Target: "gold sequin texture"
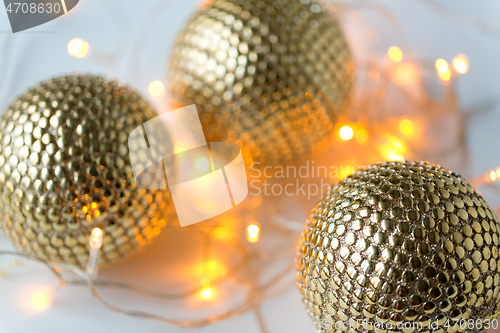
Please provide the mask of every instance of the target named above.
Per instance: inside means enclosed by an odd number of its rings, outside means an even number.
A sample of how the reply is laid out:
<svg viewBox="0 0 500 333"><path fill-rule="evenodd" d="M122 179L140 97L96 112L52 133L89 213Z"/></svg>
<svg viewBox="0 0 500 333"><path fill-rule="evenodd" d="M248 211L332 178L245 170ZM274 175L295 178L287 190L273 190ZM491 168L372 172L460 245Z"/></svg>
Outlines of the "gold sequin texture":
<svg viewBox="0 0 500 333"><path fill-rule="evenodd" d="M173 206L169 192L141 189L135 183L130 163L127 141L129 133L146 121L157 115L146 101L130 88L100 77L75 75L55 78L41 83L30 89L11 103L0 119L0 229L20 250L32 253L52 262L60 262L82 267L87 264L89 249L89 236L92 228L99 227L105 231L100 259L101 264L105 265L122 260L152 241L173 214Z"/></svg>
<svg viewBox="0 0 500 333"><path fill-rule="evenodd" d="M499 221L489 206L462 176L437 165L410 161L404 162L388 162L365 167L335 185L323 197L312 211L299 242L297 262L297 275L298 283L307 311L323 332L337 332L335 323L357 320L372 323L372 327L354 327L353 332L377 332L376 323L391 323L396 330L398 323L422 323L422 330L415 326L407 332L485 332L484 326L460 328L443 326L446 320L484 320L498 311L500 298ZM429 329L429 322L440 322L439 330ZM332 258L326 262L317 258ZM342 219L349 214L351 219ZM331 241L334 246L325 246Z"/></svg>
<svg viewBox="0 0 500 333"><path fill-rule="evenodd" d="M291 161L306 154L326 140L326 134L333 128L338 116L346 106L354 77L354 68L345 38L335 17L314 0L216 0L207 2L189 21L178 37L171 56L169 82L174 98L180 105L197 104L206 137L210 141L225 141L238 143L242 149L246 163L253 160L269 164Z"/></svg>

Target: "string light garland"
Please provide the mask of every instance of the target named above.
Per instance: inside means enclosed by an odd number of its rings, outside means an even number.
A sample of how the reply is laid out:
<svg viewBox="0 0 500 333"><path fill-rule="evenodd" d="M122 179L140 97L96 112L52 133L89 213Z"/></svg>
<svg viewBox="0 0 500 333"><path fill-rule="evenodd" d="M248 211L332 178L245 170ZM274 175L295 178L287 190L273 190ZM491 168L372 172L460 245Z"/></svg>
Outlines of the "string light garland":
<svg viewBox="0 0 500 333"><path fill-rule="evenodd" d="M26 264L17 260L13 260L13 261L6 265L0 269L0 278L4 277L7 274L12 270L21 266L25 266Z"/></svg>
<svg viewBox="0 0 500 333"><path fill-rule="evenodd" d="M90 257L86 272L70 265L52 263L34 254L6 251L0 251L0 255L8 255L21 257L38 262L46 266L54 275L58 279L60 286L87 286L90 290L92 295L103 305L109 309L130 316L161 321L175 326L187 328L198 328L226 319L238 316L252 309L265 298L270 291L287 277L293 266L293 261L284 269L258 285L253 278L256 274L248 269L250 267L263 265L270 261L277 261L285 250L290 251L294 248L289 246L295 243L296 233L283 242L286 245L263 251L244 252L237 265L230 268L225 276L209 281L203 281L200 286L180 293L164 293L150 290L126 283L95 280L98 268L94 258ZM173 319L141 311L126 310L112 303L101 296L98 288L112 288L132 293L146 297L155 298L167 301L183 299L199 294L207 301L213 297L214 287L228 279L234 279L247 287L246 296L243 302L220 314L201 319L187 320ZM98 256L102 242L102 232L97 228L92 231L89 242L96 251L95 255ZM64 272L73 274L77 279L64 279ZM90 266L92 274L88 274ZM242 245L235 247L242 249ZM254 228L250 228L254 234Z"/></svg>
<svg viewBox="0 0 500 333"><path fill-rule="evenodd" d="M88 262L86 268L86 273L89 278L93 280L96 276L98 268L98 263L100 251L103 241L103 231L99 228L92 229L89 241L90 249Z"/></svg>
<svg viewBox="0 0 500 333"><path fill-rule="evenodd" d="M494 183L495 182L500 179L500 167L493 170L487 172L480 176L476 177L472 180L471 179L471 184L476 187L482 186Z"/></svg>
<svg viewBox="0 0 500 333"><path fill-rule="evenodd" d="M471 184L476 187L487 187L491 189L500 197L500 187L496 184L499 179L500 181L500 166L494 169L484 173L484 174L478 176L471 179ZM497 216L500 215L500 205L499 205L493 210Z"/></svg>
<svg viewBox="0 0 500 333"><path fill-rule="evenodd" d="M238 249L239 259L238 264L226 265L225 273L215 279L203 280L200 285L179 293L161 293L125 283L97 279L97 261L102 243L102 229L94 229L89 240L91 251L88 264L84 271L68 265L54 264L32 254L4 251L0 251L0 255L16 256L43 264L52 272L62 286L85 286L106 308L129 316L161 321L176 326L188 328L198 328L251 311L255 312L261 332L266 332L267 328L258 306L279 287L287 286L293 278L293 255L297 237L302 228L302 222L288 220L276 214L263 225L252 221L239 236L235 236L235 231L221 223L216 226L200 226L197 230L202 240L211 237L231 244L231 248ZM470 116L465 116L456 99L451 82L468 71L470 62L465 55L459 54L449 63L444 58L433 61L409 61L400 46L394 45L388 49L384 57L390 61L381 63L377 60L359 61L358 70L366 74L372 89L361 96L359 104L354 107L349 116L356 120L346 119L338 124L332 136L341 137L340 144L375 145L378 159L398 161L415 155L419 156L422 152L412 150L408 144L418 139L418 121L409 116L397 121L388 129L387 122L391 120L380 113L385 91L391 86L395 87L410 105L417 106L431 104L436 105L438 110L452 110L462 124L458 142L455 151L466 153L465 133ZM212 302L217 294L217 287L228 280L235 281L245 289L245 299L239 304L217 315L193 320L173 319L141 311L127 310L106 300L100 293L100 288L112 288L146 297L168 301L198 297ZM433 100L426 94L415 97L407 89L408 85L420 86L418 75L421 70L435 70L447 94L447 99L441 103ZM67 46L68 53L78 58L85 58L91 48L89 43L78 38L70 41ZM492 185L500 176L500 168L488 172L474 179L471 183L475 187ZM284 269L266 281L257 283L257 278L265 275L267 263L290 262ZM153 81L147 88L152 97L164 94L164 85L159 81ZM211 259L206 262L207 270L213 272L224 266ZM352 11L354 7L332 4L339 15ZM20 265L17 259L0 272L0 277ZM269 249L266 238L281 240L279 246ZM156 20L150 20L143 28L144 32L150 30ZM156 7L163 10L150 15L158 17L167 6L159 3ZM140 59L143 48L137 48L132 59ZM398 134L378 140L387 130ZM254 208L249 214L253 216L253 221L259 221ZM315 151L316 155L329 148L324 146ZM72 279L64 278L63 272L72 274ZM212 248L208 246L205 250L207 259ZM50 305L40 298L39 304L45 306ZM484 108L477 108L478 115ZM138 38L137 43L144 43Z"/></svg>

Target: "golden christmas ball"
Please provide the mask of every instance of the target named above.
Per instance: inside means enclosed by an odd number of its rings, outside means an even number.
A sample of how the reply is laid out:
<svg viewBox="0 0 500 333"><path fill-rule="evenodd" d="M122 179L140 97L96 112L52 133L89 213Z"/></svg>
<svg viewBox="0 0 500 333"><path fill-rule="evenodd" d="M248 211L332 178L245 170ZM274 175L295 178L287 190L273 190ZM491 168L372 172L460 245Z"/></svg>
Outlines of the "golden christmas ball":
<svg viewBox="0 0 500 333"><path fill-rule="evenodd" d="M269 164L291 161L308 153L333 127L338 116L346 106L354 77L354 67L345 37L337 20L328 10L314 0L216 0L207 2L189 21L178 37L171 57L169 82L174 99L182 105L197 104L207 141L225 141L238 143L242 148L247 162L254 160Z"/></svg>
<svg viewBox="0 0 500 333"><path fill-rule="evenodd" d="M354 332L486 332L488 320L499 310L500 274L499 242L500 223L488 205L463 177L439 166L422 162L391 162L369 166L356 172L332 187L311 212L299 244L298 257L298 284L308 312L322 332L341 332L346 327Z"/></svg>
<svg viewBox="0 0 500 333"><path fill-rule="evenodd" d="M21 250L35 254L49 261L84 266L88 261L90 231L97 226L104 231L103 243L100 260L105 265L124 259L155 238L166 223L173 211L169 192L142 189L137 186L131 169L127 141L130 132L157 114L152 107L138 94L128 87L100 77L76 75L59 77L43 82L28 90L14 101L1 116L0 125L0 229Z"/></svg>

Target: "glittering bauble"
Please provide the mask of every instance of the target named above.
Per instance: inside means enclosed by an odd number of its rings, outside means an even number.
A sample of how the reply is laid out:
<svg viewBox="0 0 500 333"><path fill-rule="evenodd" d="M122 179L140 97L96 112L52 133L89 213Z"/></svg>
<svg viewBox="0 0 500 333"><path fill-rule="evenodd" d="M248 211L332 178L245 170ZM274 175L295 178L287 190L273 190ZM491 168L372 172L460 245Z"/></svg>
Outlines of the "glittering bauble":
<svg viewBox="0 0 500 333"><path fill-rule="evenodd" d="M268 164L291 161L306 154L317 145L333 127L340 112L345 108L353 81L354 68L345 38L335 17L314 0L210 0L190 20L177 38L170 64L170 84L174 99L183 104L197 104L207 141L228 141L240 144L247 162L253 160Z"/></svg>
<svg viewBox="0 0 500 333"><path fill-rule="evenodd" d="M389 162L370 166L356 172L332 187L312 211L299 244L298 259L298 282L307 310L322 332L337 332L342 325L347 325L354 332L377 332L376 327L384 327L386 333L392 324L395 332L404 332L397 325L415 325L407 332L484 332L487 325L477 323L495 314L499 308L500 274L499 242L500 224L490 207L462 176L439 166L414 162Z"/></svg>
<svg viewBox="0 0 500 333"><path fill-rule="evenodd" d="M103 244L100 258L102 264L106 265L127 257L157 236L172 212L169 192L141 189L136 185L130 164L127 142L129 133L144 122L155 116L155 112L145 100L130 88L100 77L86 76L65 76L43 82L25 92L10 105L0 118L0 224L2 232L21 250L35 254L53 262L59 262L80 266L86 265L89 251L89 236L92 228L99 227L104 230Z"/></svg>

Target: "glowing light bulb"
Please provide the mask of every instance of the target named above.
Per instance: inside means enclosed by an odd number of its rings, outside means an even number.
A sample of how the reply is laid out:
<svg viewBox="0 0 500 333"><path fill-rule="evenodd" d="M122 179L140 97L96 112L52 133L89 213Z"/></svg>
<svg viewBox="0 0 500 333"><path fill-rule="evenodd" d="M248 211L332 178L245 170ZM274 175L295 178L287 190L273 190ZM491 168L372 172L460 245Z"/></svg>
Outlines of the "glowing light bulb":
<svg viewBox="0 0 500 333"><path fill-rule="evenodd" d="M399 122L399 128L402 134L406 135L410 135L413 131L413 123L408 119L404 119Z"/></svg>
<svg viewBox="0 0 500 333"><path fill-rule="evenodd" d="M164 91L164 86L162 82L158 80L155 80L149 84L148 90L151 95L153 96L157 96L161 95Z"/></svg>
<svg viewBox="0 0 500 333"><path fill-rule="evenodd" d="M451 72L448 65L447 61L441 58L440 58L436 60L435 65L439 77L444 81L448 81L451 77Z"/></svg>
<svg viewBox="0 0 500 333"><path fill-rule="evenodd" d="M89 242L90 247L92 248L96 248L98 249L102 247L102 239L103 233L101 229L99 228L93 228L91 232L91 236Z"/></svg>
<svg viewBox="0 0 500 333"><path fill-rule="evenodd" d="M92 280L96 277L98 269L98 263L100 252L102 246L103 240L103 231L99 228L93 228L89 240L90 249L89 256L86 269L86 273L88 277Z"/></svg>
<svg viewBox="0 0 500 333"><path fill-rule="evenodd" d="M496 179L496 175L495 171L491 171L490 174L490 179L493 181L497 180Z"/></svg>
<svg viewBox="0 0 500 333"><path fill-rule="evenodd" d="M440 73L446 73L449 69L449 67L447 61L441 58L440 58L436 60L435 64L436 70Z"/></svg>
<svg viewBox="0 0 500 333"><path fill-rule="evenodd" d="M463 54L458 54L452 61L454 69L459 73L461 74L465 74L468 70L469 66L469 62L467 57Z"/></svg>
<svg viewBox="0 0 500 333"><path fill-rule="evenodd" d="M85 56L88 53L89 49L89 44L81 39L79 38L74 38L68 43L67 50L69 54L76 57L77 58L81 58Z"/></svg>
<svg viewBox="0 0 500 333"><path fill-rule="evenodd" d="M206 287L202 289L201 293L201 297L205 300L210 300L213 296L213 292L211 287Z"/></svg>
<svg viewBox="0 0 500 333"><path fill-rule="evenodd" d="M497 176L500 177L500 168L498 169L497 170Z"/></svg>
<svg viewBox="0 0 500 333"><path fill-rule="evenodd" d="M252 243L254 243L258 241L260 229L257 225L251 224L253 225L248 226L247 230L248 236L248 241Z"/></svg>
<svg viewBox="0 0 500 333"><path fill-rule="evenodd" d="M391 46L388 51L388 55L391 60L395 62L399 62L402 60L403 56L402 50L399 47L395 46Z"/></svg>
<svg viewBox="0 0 500 333"><path fill-rule="evenodd" d="M354 133L351 127L346 125L347 126L343 126L339 131L340 138L346 141L351 139L352 138Z"/></svg>

